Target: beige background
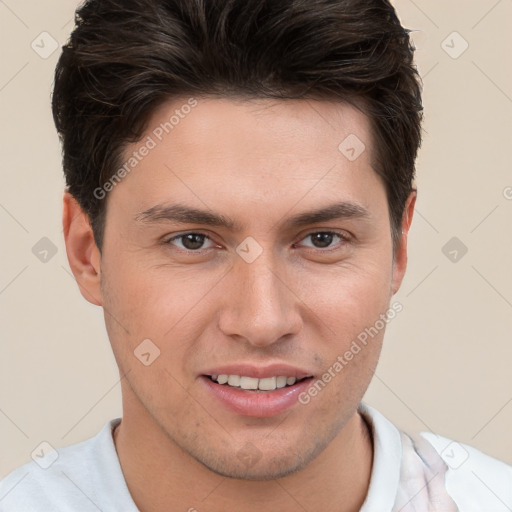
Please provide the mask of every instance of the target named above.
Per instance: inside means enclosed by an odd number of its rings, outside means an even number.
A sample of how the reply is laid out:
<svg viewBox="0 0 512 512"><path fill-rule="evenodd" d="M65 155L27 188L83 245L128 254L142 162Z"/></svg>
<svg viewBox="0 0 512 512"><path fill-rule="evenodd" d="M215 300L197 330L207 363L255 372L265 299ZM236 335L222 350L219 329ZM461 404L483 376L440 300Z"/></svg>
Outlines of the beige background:
<svg viewBox="0 0 512 512"><path fill-rule="evenodd" d="M509 153L512 139L512 67L510 62L512 5L511 0L402 0L394 2L404 26L416 30L417 64L424 81L425 131L418 167L419 196L410 239L410 265L402 288L396 298L405 308L389 326L382 358L365 400L405 430L429 430L471 445L512 464L512 236L512 177ZM84 301L68 268L60 222L63 181L60 163L60 149L49 110L52 77L59 50L43 59L31 46L32 40L39 53L51 50L51 37L63 45L71 29L75 2L67 0L26 1L4 0L0 2L0 45L1 165L0 212L1 246L0 279L1 343L0 366L0 476L29 460L31 452L44 440L58 447L83 440L97 433L107 420L121 415L119 376L106 334L101 310ZM453 236L468 247L468 253L453 263L441 250ZM55 245L57 253L44 264L31 250L45 236ZM469 46L465 52L453 59L463 48L466 40Z"/></svg>

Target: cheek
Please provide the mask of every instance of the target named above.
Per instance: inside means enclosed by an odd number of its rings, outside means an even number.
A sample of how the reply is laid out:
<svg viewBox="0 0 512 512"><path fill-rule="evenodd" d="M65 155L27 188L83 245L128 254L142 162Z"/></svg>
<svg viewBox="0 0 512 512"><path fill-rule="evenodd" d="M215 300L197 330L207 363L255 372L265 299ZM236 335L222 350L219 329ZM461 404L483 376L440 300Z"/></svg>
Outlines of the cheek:
<svg viewBox="0 0 512 512"><path fill-rule="evenodd" d="M196 309L204 314L200 304L205 292L198 286L188 287L172 272L146 270L137 272L120 264L111 272L105 272L102 277L102 285L104 292L105 323L118 365L129 383L130 390L143 404L150 405L152 412L160 416L176 415L178 410L182 416L188 416L194 409L194 403L187 391L189 385L187 364L196 348L196 343L200 336L201 326L197 321Z"/></svg>
<svg viewBox="0 0 512 512"><path fill-rule="evenodd" d="M304 291L305 301L316 314L311 316L310 325L314 325L311 331L312 337L318 340L318 349L321 356L325 379L328 383L325 390L320 383L322 399L317 402L320 415L333 415L333 410L341 411L361 400L371 379L379 358L386 324L380 317L388 311L390 299L391 260L381 259L368 260L358 265L346 265L341 269L331 270L329 274L302 281Z"/></svg>
<svg viewBox="0 0 512 512"><path fill-rule="evenodd" d="M194 314L194 309L215 285L216 276L211 273L202 273L200 278L194 277L194 272L189 269L184 269L162 264L151 266L138 264L120 260L107 268L102 280L107 297L105 302L130 326L130 331L139 336L152 336L160 338L175 328L181 328L182 320L186 317Z"/></svg>
<svg viewBox="0 0 512 512"><path fill-rule="evenodd" d="M186 376L190 369L188 367L194 360L205 324L212 318L213 313L209 307L207 298L214 288L218 278L214 273L201 275L201 279L193 278L191 272L165 266L146 268L138 268L128 265L126 261L118 261L115 266L108 266L102 277L102 287L104 291L105 320L108 332L118 363L124 372L131 371L131 377L135 382L144 381L149 394L154 387L156 397L159 383L166 383L166 387L173 392L176 400L180 393L179 384L187 385ZM150 366L145 366L141 359L154 359ZM141 356L147 352L150 356Z"/></svg>
<svg viewBox="0 0 512 512"><path fill-rule="evenodd" d="M345 264L341 267L317 272L305 273L306 277L302 277L300 289L304 301L336 334L346 338L347 333L353 336L363 329L377 320L380 314L387 310L391 296L390 290L391 282L391 261L368 261L357 264Z"/></svg>

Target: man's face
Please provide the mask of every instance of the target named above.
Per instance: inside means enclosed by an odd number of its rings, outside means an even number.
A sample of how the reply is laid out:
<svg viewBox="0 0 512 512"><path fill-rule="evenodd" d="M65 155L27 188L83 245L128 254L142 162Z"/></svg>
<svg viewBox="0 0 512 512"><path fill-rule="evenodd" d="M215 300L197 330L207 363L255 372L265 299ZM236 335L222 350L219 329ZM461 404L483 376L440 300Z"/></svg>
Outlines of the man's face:
<svg viewBox="0 0 512 512"><path fill-rule="evenodd" d="M366 390L378 360L384 328L374 335L350 361L331 370L364 329L374 325L387 308L401 278L394 267L385 185L370 166L371 142L368 119L353 107L338 102L198 99L195 107L186 109L187 98L161 106L155 113L141 142L129 146L125 153L126 161L144 144L151 149L140 152L128 175L109 192L101 265L101 291L108 332L120 370L127 375L122 385L126 419L136 409L138 415L128 420L156 424L172 442L212 470L225 475L249 478L274 478L302 468L317 456L349 421ZM299 224L297 216L345 203L333 218L310 218ZM231 222L233 226L186 217L185 208L200 210ZM273 390L242 390L235 376L245 376L244 386L270 388L283 384L282 377L297 378L294 384ZM312 398L307 389L330 368L334 377ZM168 135L162 127L178 109L182 114ZM230 384L214 382L211 376L230 375ZM182 213L181 220L168 217L172 213ZM181 210L164 210L179 205Z"/></svg>

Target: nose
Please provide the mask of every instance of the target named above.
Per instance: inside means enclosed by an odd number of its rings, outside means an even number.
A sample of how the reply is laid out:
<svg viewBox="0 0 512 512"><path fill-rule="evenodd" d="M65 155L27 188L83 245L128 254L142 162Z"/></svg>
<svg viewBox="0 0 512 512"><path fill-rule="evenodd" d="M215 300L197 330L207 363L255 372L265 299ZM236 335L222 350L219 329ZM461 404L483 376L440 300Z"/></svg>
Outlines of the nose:
<svg viewBox="0 0 512 512"><path fill-rule="evenodd" d="M219 321L219 327L225 335L237 338L242 338L245 342L258 347L265 347L273 344L300 331L302 324L300 309L301 298L294 282L290 282L290 273L284 270L285 264L278 265L268 250L263 252L253 263L248 263L241 258L237 260L228 280L225 298Z"/></svg>

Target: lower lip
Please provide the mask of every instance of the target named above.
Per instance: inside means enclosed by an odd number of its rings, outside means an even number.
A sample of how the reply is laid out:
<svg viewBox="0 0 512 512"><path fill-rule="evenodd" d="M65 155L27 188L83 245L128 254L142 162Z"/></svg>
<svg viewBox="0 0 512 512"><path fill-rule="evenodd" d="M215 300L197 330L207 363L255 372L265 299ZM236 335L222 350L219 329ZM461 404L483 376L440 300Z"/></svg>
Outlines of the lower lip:
<svg viewBox="0 0 512 512"><path fill-rule="evenodd" d="M202 376L201 379L212 394L226 407L239 415L255 417L269 417L277 415L289 409L298 402L298 396L302 392L310 385L312 378L305 379L293 385L271 391L265 391L245 390L227 385L221 385L216 383L206 376Z"/></svg>

